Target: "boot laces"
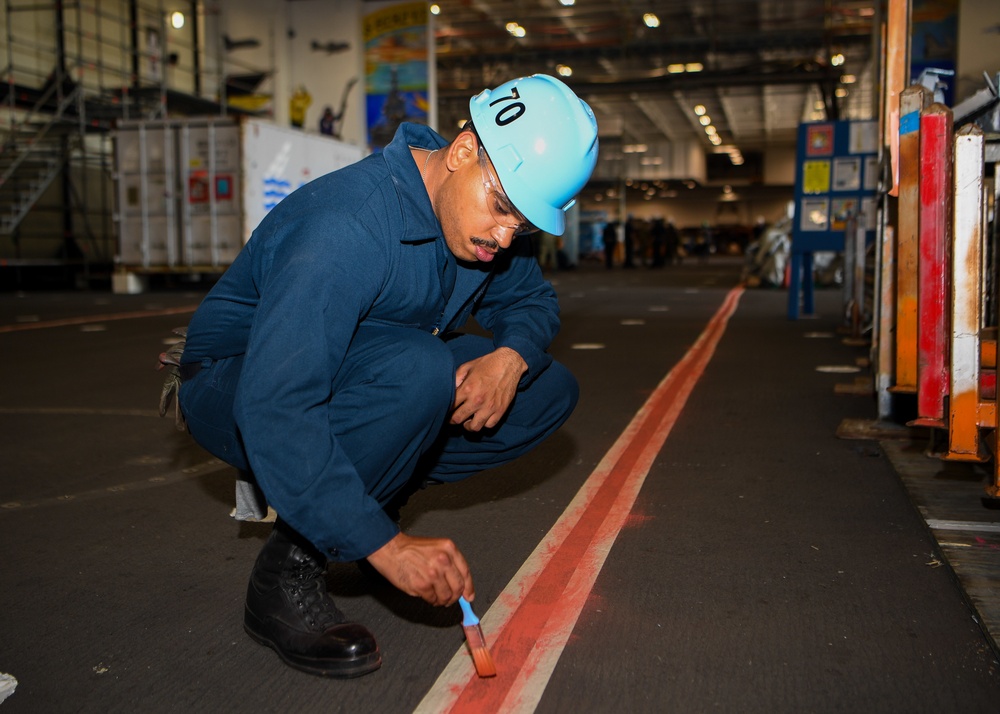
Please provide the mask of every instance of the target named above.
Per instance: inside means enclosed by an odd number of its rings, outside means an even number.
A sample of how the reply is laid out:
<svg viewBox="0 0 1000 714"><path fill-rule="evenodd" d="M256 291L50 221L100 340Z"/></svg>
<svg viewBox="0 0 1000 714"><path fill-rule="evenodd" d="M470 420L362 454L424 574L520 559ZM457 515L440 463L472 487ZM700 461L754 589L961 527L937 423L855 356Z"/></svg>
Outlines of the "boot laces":
<svg viewBox="0 0 1000 714"><path fill-rule="evenodd" d="M290 593L296 605L310 628L322 630L332 625L343 623L345 619L327 593L324 577L324 570L317 567L307 559L296 561L292 566L288 581Z"/></svg>

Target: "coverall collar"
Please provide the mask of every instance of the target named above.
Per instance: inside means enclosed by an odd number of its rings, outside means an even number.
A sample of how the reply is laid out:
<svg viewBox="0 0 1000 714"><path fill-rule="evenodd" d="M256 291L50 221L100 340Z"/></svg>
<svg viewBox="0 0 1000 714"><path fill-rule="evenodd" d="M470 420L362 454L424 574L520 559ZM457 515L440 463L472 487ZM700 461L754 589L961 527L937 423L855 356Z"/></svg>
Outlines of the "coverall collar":
<svg viewBox="0 0 1000 714"><path fill-rule="evenodd" d="M443 232L440 223L436 217L428 193L423 189L423 180L419 169L412 159L410 147L432 150L444 147L448 144L443 138L427 126L413 123L401 123L392 140L383 150L383 155L394 183L398 190L403 213L403 231L399 241L406 243L413 243L441 237Z"/></svg>

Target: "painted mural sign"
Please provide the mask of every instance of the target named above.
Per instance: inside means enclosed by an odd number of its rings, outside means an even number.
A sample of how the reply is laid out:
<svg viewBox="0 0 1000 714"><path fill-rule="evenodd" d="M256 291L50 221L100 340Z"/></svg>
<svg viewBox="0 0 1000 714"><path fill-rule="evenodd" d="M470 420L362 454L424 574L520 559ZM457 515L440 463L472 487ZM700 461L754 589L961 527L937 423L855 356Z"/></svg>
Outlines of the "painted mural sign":
<svg viewBox="0 0 1000 714"><path fill-rule="evenodd" d="M423 2L412 2L384 7L365 15L363 22L363 38L365 46L368 139L371 150L378 150L389 143L401 122L428 123L429 108L428 47L428 15L427 4Z"/></svg>

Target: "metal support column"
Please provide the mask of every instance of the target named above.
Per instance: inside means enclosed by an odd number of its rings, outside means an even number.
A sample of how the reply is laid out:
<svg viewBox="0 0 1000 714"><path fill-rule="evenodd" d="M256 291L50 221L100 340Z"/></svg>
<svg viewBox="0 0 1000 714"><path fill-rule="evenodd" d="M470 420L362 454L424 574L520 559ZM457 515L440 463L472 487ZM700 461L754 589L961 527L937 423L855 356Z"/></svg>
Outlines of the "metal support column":
<svg viewBox="0 0 1000 714"><path fill-rule="evenodd" d="M995 426L995 404L982 404L979 394L983 280L984 140L982 130L973 124L959 129L955 137L954 172L955 176L954 199L952 270L953 293L950 368L949 437L947 459L983 462L988 457L980 433L980 426Z"/></svg>
<svg viewBox="0 0 1000 714"><path fill-rule="evenodd" d="M917 388L917 302L918 254L920 112L932 102L932 93L921 85L912 85L901 93L899 107L899 196L896 260L896 362L895 382L891 391L903 393L915 393Z"/></svg>

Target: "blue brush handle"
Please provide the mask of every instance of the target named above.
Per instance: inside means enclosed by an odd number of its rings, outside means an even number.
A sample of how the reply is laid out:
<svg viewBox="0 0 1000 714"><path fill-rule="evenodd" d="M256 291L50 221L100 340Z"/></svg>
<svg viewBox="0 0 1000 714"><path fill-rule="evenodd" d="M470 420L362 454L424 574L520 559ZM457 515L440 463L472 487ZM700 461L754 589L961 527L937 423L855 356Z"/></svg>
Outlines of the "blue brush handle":
<svg viewBox="0 0 1000 714"><path fill-rule="evenodd" d="M478 625L480 621L473 612L470 603L462 596L460 596L459 601L460 606L463 612L463 627Z"/></svg>

